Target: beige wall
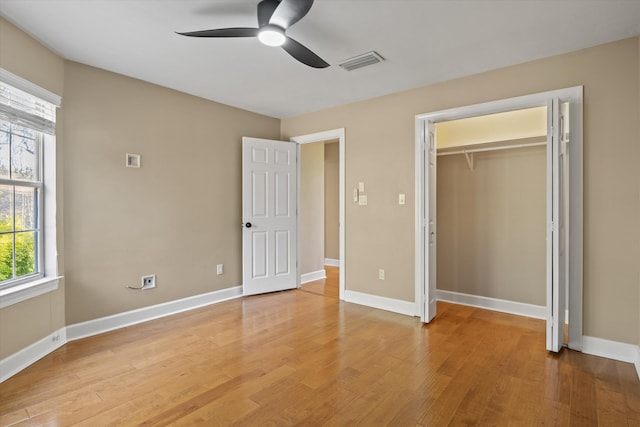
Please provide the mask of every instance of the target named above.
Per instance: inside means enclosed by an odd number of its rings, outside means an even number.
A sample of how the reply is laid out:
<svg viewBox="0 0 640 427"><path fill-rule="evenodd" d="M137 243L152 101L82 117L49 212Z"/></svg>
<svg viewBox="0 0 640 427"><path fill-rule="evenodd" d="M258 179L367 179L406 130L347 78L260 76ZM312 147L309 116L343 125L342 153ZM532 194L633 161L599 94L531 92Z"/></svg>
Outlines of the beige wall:
<svg viewBox="0 0 640 427"><path fill-rule="evenodd" d="M58 120L58 229L60 270L68 277L58 291L0 310L0 358L10 355L64 325L68 324L240 284L240 138L244 135L270 138L287 137L346 127L347 194L361 181L365 182L369 206L359 206L347 198L347 289L409 301L414 300L414 126L416 114L576 85L585 86L585 185L584 334L633 344L640 342L639 248L640 235L637 160L640 156L638 119L640 115L640 45L635 38L288 119L278 121L74 63L67 63L0 17L0 66L64 97ZM138 284L141 274L157 273L158 289L137 293L123 288L127 284ZM142 153L142 169L124 169L124 152ZM215 276L216 263L225 263L225 276ZM387 281L377 281L377 268L385 268ZM407 205L397 205L397 193L407 194Z"/></svg>
<svg viewBox="0 0 640 427"><path fill-rule="evenodd" d="M50 91L61 96L63 95L64 79L64 60L0 16L0 67L5 69Z"/></svg>
<svg viewBox="0 0 640 427"><path fill-rule="evenodd" d="M361 207L346 199L346 289L408 301L414 301L414 173L415 115L450 108L584 84L584 331L586 335L630 343L639 342L638 295L640 224L637 220L640 209L638 194L640 146L638 142L639 88L639 58L638 37L596 47L356 103L282 120L282 134L284 138L342 127L346 128L346 186L348 194L361 181L366 181L369 206ZM396 204L399 191L407 194L407 205ZM378 268L386 268L386 281L379 281L376 277Z"/></svg>
<svg viewBox="0 0 640 427"><path fill-rule="evenodd" d="M305 274L324 270L324 203L324 143L318 141L317 143L301 144L300 149L301 155L300 200L300 273Z"/></svg>
<svg viewBox="0 0 640 427"><path fill-rule="evenodd" d="M330 259L339 260L339 142L326 142L324 148L324 154L325 180L324 184L325 198L325 205L324 209L325 215L325 252L324 257Z"/></svg>
<svg viewBox="0 0 640 427"><path fill-rule="evenodd" d="M57 290L5 308L0 310L0 360L41 339L65 325L65 285L62 279ZM63 96L64 80L64 64L63 60L7 21L0 17L0 67L5 69L50 91ZM59 108L56 141L58 153L57 166L57 200L58 268L61 275L64 270L63 235L63 208L62 199L63 194L62 177L63 167L61 153L64 138L63 136L62 109Z"/></svg>
<svg viewBox="0 0 640 427"><path fill-rule="evenodd" d="M190 296L241 285L241 137L249 136L277 139L279 135L279 120L251 113L73 62L65 62L65 192L66 224L65 243L67 288L66 305L67 325ZM156 274L157 289L142 292L125 289L126 285L139 286L141 275ZM141 154L141 169L125 168L125 153ZM225 275L216 276L217 263L224 264Z"/></svg>
<svg viewBox="0 0 640 427"><path fill-rule="evenodd" d="M470 170L464 155L438 156L437 183L437 285L438 289L538 305L546 305L546 147L529 147L474 154L474 169Z"/></svg>

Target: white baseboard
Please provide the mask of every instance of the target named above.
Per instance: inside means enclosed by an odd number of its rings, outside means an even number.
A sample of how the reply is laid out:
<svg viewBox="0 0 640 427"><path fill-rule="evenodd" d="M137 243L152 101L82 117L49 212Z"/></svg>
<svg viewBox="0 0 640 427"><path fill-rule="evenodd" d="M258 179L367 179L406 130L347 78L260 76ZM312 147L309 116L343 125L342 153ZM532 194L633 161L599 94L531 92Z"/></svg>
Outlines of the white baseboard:
<svg viewBox="0 0 640 427"><path fill-rule="evenodd" d="M635 365L636 371L639 379L640 381L640 346L639 346L637 351Z"/></svg>
<svg viewBox="0 0 640 427"><path fill-rule="evenodd" d="M80 323L68 326L55 332L35 343L0 361L0 383L22 370L66 343L72 341L163 317L198 308L242 296L242 286L238 286L156 305Z"/></svg>
<svg viewBox="0 0 640 427"><path fill-rule="evenodd" d="M38 341L0 361L0 383L11 377L47 355L63 345L67 342L66 335L66 329L63 327Z"/></svg>
<svg viewBox="0 0 640 427"><path fill-rule="evenodd" d="M198 308L242 296L242 286L238 286L169 302L147 307L76 324L67 326L67 339L71 341L91 336L140 323Z"/></svg>
<svg viewBox="0 0 640 427"><path fill-rule="evenodd" d="M300 281L301 279L301 284L303 284L318 280L325 279L326 277L326 271L324 269L312 272L303 274L301 274Z"/></svg>
<svg viewBox="0 0 640 427"><path fill-rule="evenodd" d="M504 300L449 291L437 290L436 293L437 300L486 309L505 313L540 319L546 319L546 306L541 306Z"/></svg>
<svg viewBox="0 0 640 427"><path fill-rule="evenodd" d="M336 259L325 258L325 262L323 263L327 266L338 267L340 267L340 260Z"/></svg>
<svg viewBox="0 0 640 427"><path fill-rule="evenodd" d="M368 294L347 290L344 291L344 300L348 302L397 313L411 316L415 316L415 303Z"/></svg>
<svg viewBox="0 0 640 427"><path fill-rule="evenodd" d="M636 365L636 370L638 367L638 357L640 349L636 345L624 343L588 336L584 336L582 352L588 354L620 361L631 363Z"/></svg>

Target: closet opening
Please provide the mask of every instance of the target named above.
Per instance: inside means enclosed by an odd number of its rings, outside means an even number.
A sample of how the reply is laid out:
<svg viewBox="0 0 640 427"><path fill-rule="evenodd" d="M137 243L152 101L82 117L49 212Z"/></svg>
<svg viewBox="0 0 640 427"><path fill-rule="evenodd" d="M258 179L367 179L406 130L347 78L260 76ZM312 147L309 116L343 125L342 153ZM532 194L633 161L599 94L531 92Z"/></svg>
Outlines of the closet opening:
<svg viewBox="0 0 640 427"><path fill-rule="evenodd" d="M435 132L437 154L436 201L436 232L438 239L436 258L437 300L485 307L541 319L546 319L546 183L546 106L529 109L436 123Z"/></svg>
<svg viewBox="0 0 640 427"><path fill-rule="evenodd" d="M582 87L573 88L417 116L416 179L416 309L424 322L437 321L436 300L445 301L542 319L547 323L547 350L558 352L564 345L581 351L582 336Z"/></svg>

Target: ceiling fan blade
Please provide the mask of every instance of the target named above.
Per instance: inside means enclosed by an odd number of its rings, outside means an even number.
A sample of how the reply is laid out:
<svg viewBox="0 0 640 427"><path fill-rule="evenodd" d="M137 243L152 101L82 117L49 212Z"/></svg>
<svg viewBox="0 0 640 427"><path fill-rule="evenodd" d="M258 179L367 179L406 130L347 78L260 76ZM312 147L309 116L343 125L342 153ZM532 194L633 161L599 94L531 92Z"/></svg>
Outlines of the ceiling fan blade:
<svg viewBox="0 0 640 427"><path fill-rule="evenodd" d="M264 0L258 3L257 11L258 21L259 27L263 27L263 26L268 24L274 12L280 3L278 0Z"/></svg>
<svg viewBox="0 0 640 427"><path fill-rule="evenodd" d="M281 47L288 53L297 60L311 67L316 68L325 68L331 66L329 64L303 45L291 38L287 37L286 41Z"/></svg>
<svg viewBox="0 0 640 427"><path fill-rule="evenodd" d="M253 37L257 36L258 32L258 28L225 28L221 29L216 29L199 31L189 32L176 32L177 34L185 36L196 37Z"/></svg>
<svg viewBox="0 0 640 427"><path fill-rule="evenodd" d="M286 29L300 20L308 13L313 3L313 0L282 0L273 13L268 23L276 25L284 29Z"/></svg>

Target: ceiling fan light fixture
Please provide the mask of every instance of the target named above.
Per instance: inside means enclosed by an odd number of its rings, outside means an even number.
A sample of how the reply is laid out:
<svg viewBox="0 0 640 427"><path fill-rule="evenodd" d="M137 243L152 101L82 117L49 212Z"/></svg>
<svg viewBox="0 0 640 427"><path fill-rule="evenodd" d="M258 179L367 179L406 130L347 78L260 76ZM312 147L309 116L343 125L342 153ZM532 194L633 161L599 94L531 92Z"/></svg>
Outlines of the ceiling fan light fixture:
<svg viewBox="0 0 640 427"><path fill-rule="evenodd" d="M283 29L279 27L274 25L269 24L264 26L259 30L258 35L258 39L264 44L268 46L281 46L286 42L286 37Z"/></svg>

